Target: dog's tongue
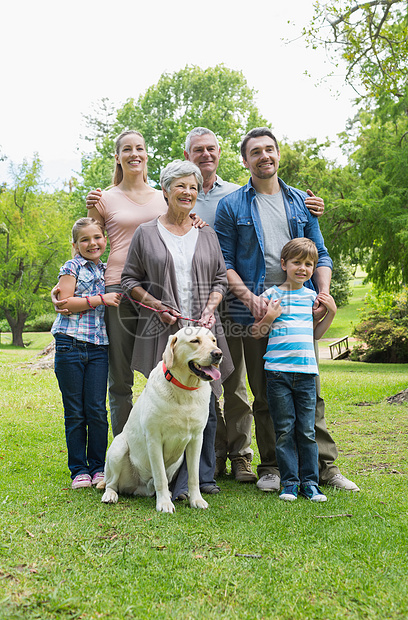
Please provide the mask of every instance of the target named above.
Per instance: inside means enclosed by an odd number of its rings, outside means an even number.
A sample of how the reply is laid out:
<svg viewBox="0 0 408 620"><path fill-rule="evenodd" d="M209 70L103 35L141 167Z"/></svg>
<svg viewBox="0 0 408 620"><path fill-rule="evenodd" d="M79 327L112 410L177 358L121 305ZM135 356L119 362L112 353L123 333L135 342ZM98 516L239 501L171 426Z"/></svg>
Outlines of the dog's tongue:
<svg viewBox="0 0 408 620"><path fill-rule="evenodd" d="M201 366L202 370L207 374L211 376L213 380L217 380L221 377L221 373L220 372L216 367L212 366L206 366L208 367Z"/></svg>

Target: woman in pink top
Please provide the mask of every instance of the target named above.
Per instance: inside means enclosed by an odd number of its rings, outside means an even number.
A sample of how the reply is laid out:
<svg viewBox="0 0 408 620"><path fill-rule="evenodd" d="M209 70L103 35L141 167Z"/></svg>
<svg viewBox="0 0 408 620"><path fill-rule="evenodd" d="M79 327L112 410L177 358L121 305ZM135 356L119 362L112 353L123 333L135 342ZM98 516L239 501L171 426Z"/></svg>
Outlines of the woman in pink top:
<svg viewBox="0 0 408 620"><path fill-rule="evenodd" d="M121 283L121 275L132 236L140 224L153 220L168 211L162 192L151 187L147 181L147 163L148 157L143 136L138 131L130 130L120 134L116 141L115 156L116 163L112 187L104 191L97 189L88 194L86 204L89 216L100 222L105 226L110 242L110 250L105 277L105 292L122 292ZM118 308L106 308L105 320L109 338L109 401L113 436L121 432L132 408L133 373L131 364L138 314L137 305L123 298ZM193 223L200 226L201 219ZM53 295L54 305L56 300Z"/></svg>
<svg viewBox="0 0 408 620"><path fill-rule="evenodd" d="M115 156L116 163L112 187L108 190L92 192L87 199L88 214L105 226L110 242L110 250L105 277L106 292L122 292L121 283L121 275L133 234L140 224L147 222L165 213L168 209L161 192L151 187L147 182L147 163L148 157L143 136L138 131L125 131L116 139ZM123 298L119 307L112 313L110 308L106 308L105 319L110 342L109 353L109 399L112 430L114 437L121 432L132 408L133 372L131 368L131 362L134 345L138 312L137 305Z"/></svg>

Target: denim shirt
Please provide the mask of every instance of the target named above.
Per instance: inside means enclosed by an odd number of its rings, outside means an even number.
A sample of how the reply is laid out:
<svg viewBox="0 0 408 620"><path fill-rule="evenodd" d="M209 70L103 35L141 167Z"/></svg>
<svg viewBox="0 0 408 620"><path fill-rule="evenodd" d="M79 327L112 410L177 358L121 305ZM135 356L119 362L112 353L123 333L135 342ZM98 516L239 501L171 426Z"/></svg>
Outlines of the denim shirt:
<svg viewBox="0 0 408 620"><path fill-rule="evenodd" d="M221 199L218 205L215 221L215 228L224 257L227 269L232 269L236 271L250 291L257 295L262 294L265 289L265 276L266 272L263 233L260 216L256 204L256 194L251 178L246 185ZM325 246L317 218L310 213L305 204L307 193L287 185L279 178L291 238L304 237L311 239L316 244L319 257L317 267L327 266L332 269L332 261ZM237 323L246 324L252 323L254 319L249 310L230 293L227 299L231 316ZM310 279L304 286L316 290Z"/></svg>

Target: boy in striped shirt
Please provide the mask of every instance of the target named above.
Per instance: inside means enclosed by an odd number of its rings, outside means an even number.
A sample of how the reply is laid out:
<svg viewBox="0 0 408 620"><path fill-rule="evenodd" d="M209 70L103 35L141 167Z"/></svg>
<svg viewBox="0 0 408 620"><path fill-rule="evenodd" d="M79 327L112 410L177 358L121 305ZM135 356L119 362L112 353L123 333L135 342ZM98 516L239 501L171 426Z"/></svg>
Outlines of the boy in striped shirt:
<svg viewBox="0 0 408 620"><path fill-rule="evenodd" d="M287 501L296 501L298 492L313 502L327 501L327 497L319 490L318 450L314 429L316 400L315 377L318 372L313 341L320 339L330 326L337 310L334 300L330 295L317 292L303 285L312 278L318 259L318 252L314 242L306 238L294 238L282 248L281 265L286 274L286 280L283 284L269 288L263 294L269 301L268 309L264 317L252 326L252 336L259 338L269 333L268 345L264 358L267 377L267 392L268 404L276 435L276 455L281 478L282 489L278 498ZM327 315L319 322L314 321L312 311L317 297L327 309Z"/></svg>

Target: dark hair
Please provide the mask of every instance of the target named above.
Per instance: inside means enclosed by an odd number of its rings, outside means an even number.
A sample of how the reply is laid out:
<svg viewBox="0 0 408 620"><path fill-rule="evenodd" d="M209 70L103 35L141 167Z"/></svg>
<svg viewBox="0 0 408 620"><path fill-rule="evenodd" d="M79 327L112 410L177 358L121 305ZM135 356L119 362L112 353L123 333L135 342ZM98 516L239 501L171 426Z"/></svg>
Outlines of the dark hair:
<svg viewBox="0 0 408 620"><path fill-rule="evenodd" d="M255 138L259 137L266 136L270 137L275 143L277 151L279 152L279 148L278 143L276 138L270 129L266 127L259 127L253 129L249 131L243 139L241 143L241 154L243 159L246 160L246 147L248 142L251 138Z"/></svg>
<svg viewBox="0 0 408 620"><path fill-rule="evenodd" d="M139 132L135 130L128 130L122 132L117 138L115 142L115 152L118 156L119 154L122 139L126 136L133 134L137 135L141 137L146 148L145 141L143 135ZM116 186L120 184L123 179L123 173L122 166L115 160L115 169L112 183ZM143 174L143 179L147 184L147 166L144 167Z"/></svg>
<svg viewBox="0 0 408 620"><path fill-rule="evenodd" d="M315 270L319 257L317 248L314 242L308 238L302 237L304 238L294 238L283 246L281 253L281 259L285 261L296 258L304 260L308 258L313 261Z"/></svg>

